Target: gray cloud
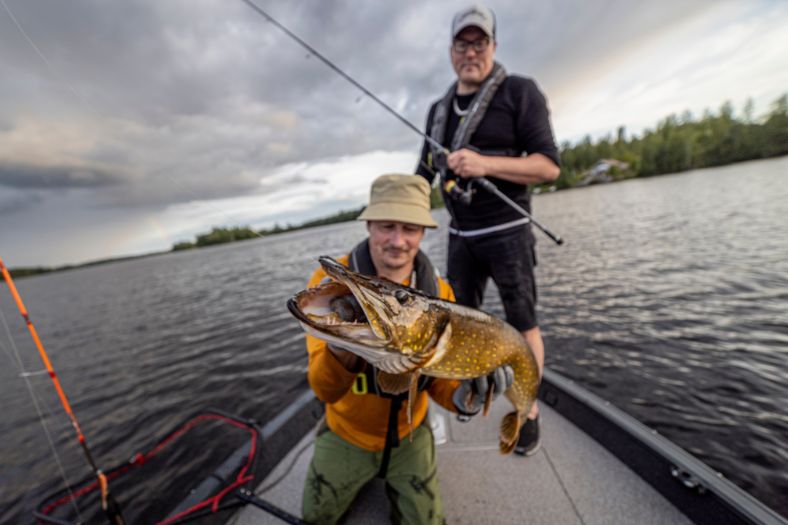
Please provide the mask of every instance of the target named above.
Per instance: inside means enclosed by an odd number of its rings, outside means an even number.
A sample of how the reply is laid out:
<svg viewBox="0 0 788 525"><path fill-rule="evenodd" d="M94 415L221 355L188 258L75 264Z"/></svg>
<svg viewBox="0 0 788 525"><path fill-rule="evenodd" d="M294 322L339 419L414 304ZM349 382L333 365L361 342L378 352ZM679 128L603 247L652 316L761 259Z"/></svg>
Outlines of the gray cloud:
<svg viewBox="0 0 788 525"><path fill-rule="evenodd" d="M122 179L115 174L99 168L75 166L46 166L26 165L0 162L0 185L21 189L29 188L36 189L100 188L117 185Z"/></svg>
<svg viewBox="0 0 788 525"><path fill-rule="evenodd" d="M40 194L27 191L23 194L12 190L7 190L0 194L0 215L11 215L39 205L44 201Z"/></svg>
<svg viewBox="0 0 788 525"><path fill-rule="evenodd" d="M140 2L109 4L96 0L73 1L66 6L58 2L8 2L55 70L52 75L12 27L4 27L0 57L15 72L13 85L4 89L20 94L33 84L40 91L47 82L62 84L54 94L64 105L103 117L108 115L160 127L170 126L172 119L198 115L231 118L226 112L228 101L251 104L263 102L268 106L291 111L302 119L299 127L287 130L268 127L279 142L290 144L289 153L265 158L270 165L380 149L418 149L419 138L313 57L241 2ZM444 90L453 77L448 62L448 22L455 7L451 4L327 2L267 5L260 0L260 5L390 104L401 107L403 114L421 128L427 106ZM499 15L500 55L512 71L535 75L545 84L561 84L586 69L606 50L621 47L635 35L642 36L704 7L702 3L643 8L619 1L602 8L595 3L568 6L542 3L527 5L509 1L492 3ZM69 92L64 83L80 94L77 101Z"/></svg>

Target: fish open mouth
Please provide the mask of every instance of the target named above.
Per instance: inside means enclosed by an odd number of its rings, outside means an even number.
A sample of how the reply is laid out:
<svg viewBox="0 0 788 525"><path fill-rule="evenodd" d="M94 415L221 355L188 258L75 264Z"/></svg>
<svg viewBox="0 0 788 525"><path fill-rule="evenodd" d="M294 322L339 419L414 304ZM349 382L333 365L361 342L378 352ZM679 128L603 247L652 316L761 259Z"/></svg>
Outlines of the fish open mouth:
<svg viewBox="0 0 788 525"><path fill-rule="evenodd" d="M306 331L317 337L345 345L352 342L366 346L383 347L389 339L387 331L378 325L378 329L373 328L369 321L368 315L377 318L377 314L362 306L362 302L354 294L350 286L340 282L332 281L313 288L305 290L289 300L287 304L289 310L301 323Z"/></svg>
<svg viewBox="0 0 788 525"><path fill-rule="evenodd" d="M363 343L378 347L384 346L392 341L394 328L390 325L389 312L384 298L385 294L384 289L393 284L387 281L358 274L330 257L322 256L318 259L325 273L334 280L314 288L305 290L295 296L288 306L293 314L306 326L319 331L346 338L363 339Z"/></svg>
<svg viewBox="0 0 788 525"><path fill-rule="evenodd" d="M363 358L369 363L390 374L400 374L409 372L429 361L438 347L437 343L439 334L444 333L443 329L427 332L428 340L420 341L415 337L416 346L411 346L414 340L406 333L404 344L402 331L412 326L418 314L417 309L403 311L403 299L397 295L405 287L384 279L370 277L354 272L329 257L320 257L319 261L329 277L335 279L319 286L301 291L288 301L288 308L307 333L339 349L347 350ZM405 312L405 320L398 320L397 316ZM424 348L432 350L423 353Z"/></svg>
<svg viewBox="0 0 788 525"><path fill-rule="evenodd" d="M356 301L350 302L354 297L349 287L344 284L332 281L300 293L288 301L288 307L293 314L302 321L310 321L321 326L332 326L368 324L363 309L357 310L352 306Z"/></svg>

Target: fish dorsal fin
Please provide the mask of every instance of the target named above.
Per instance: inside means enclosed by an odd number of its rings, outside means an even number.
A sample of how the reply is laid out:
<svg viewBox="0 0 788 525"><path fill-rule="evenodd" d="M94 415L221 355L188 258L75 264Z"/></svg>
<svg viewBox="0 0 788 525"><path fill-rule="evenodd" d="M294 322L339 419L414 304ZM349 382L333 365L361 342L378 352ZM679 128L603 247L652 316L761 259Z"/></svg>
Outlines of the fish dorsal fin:
<svg viewBox="0 0 788 525"><path fill-rule="evenodd" d="M385 393L396 395L406 392L410 386L412 374L408 373L398 374L393 374L378 370L376 379L379 387Z"/></svg>
<svg viewBox="0 0 788 525"><path fill-rule="evenodd" d="M452 327L451 322L447 322L438 340L432 350L425 356L423 361L420 363L420 367L427 367L439 363L448 350L449 342L452 335Z"/></svg>

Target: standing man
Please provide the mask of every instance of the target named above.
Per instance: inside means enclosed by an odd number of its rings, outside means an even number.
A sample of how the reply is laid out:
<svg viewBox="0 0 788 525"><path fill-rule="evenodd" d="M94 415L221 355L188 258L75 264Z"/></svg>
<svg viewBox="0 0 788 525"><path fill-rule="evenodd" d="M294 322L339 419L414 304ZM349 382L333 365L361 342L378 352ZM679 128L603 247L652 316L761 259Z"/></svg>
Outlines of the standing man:
<svg viewBox="0 0 788 525"><path fill-rule="evenodd" d="M555 180L560 174L558 150L553 137L546 100L532 79L506 74L503 66L493 60L497 45L495 16L487 7L476 5L458 12L452 20L450 56L457 79L442 98L432 105L428 115L426 133L451 152L448 156L425 141L417 172L431 182L439 176L444 200L451 215L447 275L460 304L476 307L481 305L487 280L490 276L498 287L508 322L521 331L534 352L541 372L544 362L544 348L535 310L537 294L534 273L536 263L533 234L528 220L496 196L473 185L474 177L487 177L506 195L530 212L528 185ZM521 431L515 452L521 455L531 455L539 449L538 407L535 403Z"/></svg>
<svg viewBox="0 0 788 525"><path fill-rule="evenodd" d="M490 384L494 384L494 394L505 391L514 376L502 366L488 377L462 381L421 377L412 411L412 428L407 419L408 392L397 393L385 392L381 372L357 355L307 334L307 348L309 356L308 380L317 397L326 404L326 423L317 433L314 452L305 483L302 508L304 520L310 524L335 524L347 510L361 488L376 476L386 480L386 492L392 503L392 519L393 523L422 524L442 524L444 520L436 470L436 453L432 433L425 421L429 397L447 409L470 417L480 411ZM430 295L453 301L454 295L449 285L437 275L430 261L419 248L426 227L437 227L430 213L430 186L424 179L410 175L383 175L373 182L369 204L357 220L366 221L369 236L338 261L358 273L385 278L420 290ZM312 274L308 287L318 286L328 276L320 267ZM356 301L349 308L362 310Z"/></svg>

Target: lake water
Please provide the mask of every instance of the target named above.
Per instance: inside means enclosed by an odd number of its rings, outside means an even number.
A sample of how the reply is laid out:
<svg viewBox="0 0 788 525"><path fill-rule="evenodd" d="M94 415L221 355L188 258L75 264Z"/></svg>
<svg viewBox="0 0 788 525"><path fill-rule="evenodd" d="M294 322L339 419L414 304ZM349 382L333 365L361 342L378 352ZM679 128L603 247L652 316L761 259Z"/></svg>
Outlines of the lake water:
<svg viewBox="0 0 788 525"><path fill-rule="evenodd" d="M533 199L537 218L567 240L560 248L538 233L539 308L549 367L581 383L679 444L788 517L788 308L788 158L775 159L539 195ZM180 421L189 412L210 406L265 421L280 411L305 384L306 357L301 330L284 307L286 299L304 286L320 254L344 254L366 234L361 223L348 223L252 241L99 266L19 280L17 284L98 461L103 466L117 464ZM32 523L31 511L44 495L64 486L12 353L16 347L28 372L43 369L32 343L4 285L0 289L0 310L10 333L0 324L0 395L2 410L0 452L0 523ZM68 480L73 482L89 473L46 375L31 376ZM429 232L423 246L439 268L445 270L446 232ZM485 309L502 315L494 287L489 287ZM443 211L435 213L444 226L448 219Z"/></svg>

